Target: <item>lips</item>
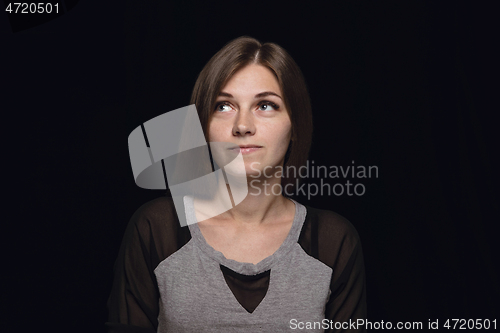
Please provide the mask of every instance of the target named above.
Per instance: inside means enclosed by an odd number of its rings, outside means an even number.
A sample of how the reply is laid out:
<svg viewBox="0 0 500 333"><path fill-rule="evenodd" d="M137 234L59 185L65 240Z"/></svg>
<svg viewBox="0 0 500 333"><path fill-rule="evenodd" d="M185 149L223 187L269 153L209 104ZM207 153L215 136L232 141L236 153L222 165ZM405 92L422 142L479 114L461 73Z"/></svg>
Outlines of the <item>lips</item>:
<svg viewBox="0 0 500 333"><path fill-rule="evenodd" d="M234 146L228 149L236 149L234 150L240 149L257 148L262 148L262 146L250 144L248 145L244 145Z"/></svg>
<svg viewBox="0 0 500 333"><path fill-rule="evenodd" d="M263 147L259 145L247 144L249 145L241 145L230 148L230 150L235 151L237 151L244 155L259 151Z"/></svg>
<svg viewBox="0 0 500 333"><path fill-rule="evenodd" d="M242 149L247 148L260 148L263 146L255 145L241 145L238 147Z"/></svg>

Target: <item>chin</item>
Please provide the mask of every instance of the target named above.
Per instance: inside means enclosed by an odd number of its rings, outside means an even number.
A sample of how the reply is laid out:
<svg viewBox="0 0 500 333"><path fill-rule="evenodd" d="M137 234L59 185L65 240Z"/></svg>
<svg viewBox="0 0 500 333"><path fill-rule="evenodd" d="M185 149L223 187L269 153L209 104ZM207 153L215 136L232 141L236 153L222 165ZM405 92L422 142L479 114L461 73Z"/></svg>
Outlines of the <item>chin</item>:
<svg viewBox="0 0 500 333"><path fill-rule="evenodd" d="M251 175L256 176L256 177L262 174L263 170L262 164L261 162L251 161L253 162L247 161L244 162L245 166L246 174L250 176Z"/></svg>
<svg viewBox="0 0 500 333"><path fill-rule="evenodd" d="M255 168L252 169L250 166L245 165L245 172L248 177L252 177L254 179L258 177L262 174L262 171L260 170L255 170Z"/></svg>

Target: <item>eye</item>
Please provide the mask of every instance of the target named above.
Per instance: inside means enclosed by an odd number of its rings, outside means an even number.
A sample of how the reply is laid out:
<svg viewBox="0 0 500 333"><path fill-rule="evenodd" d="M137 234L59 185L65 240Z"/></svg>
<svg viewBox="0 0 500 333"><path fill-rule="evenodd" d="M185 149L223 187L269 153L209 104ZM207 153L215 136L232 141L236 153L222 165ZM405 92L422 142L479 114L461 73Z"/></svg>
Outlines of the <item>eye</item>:
<svg viewBox="0 0 500 333"><path fill-rule="evenodd" d="M268 101L263 101L258 104L259 106L259 110L264 111L275 111L279 109L279 106L272 102Z"/></svg>
<svg viewBox="0 0 500 333"><path fill-rule="evenodd" d="M231 110L231 109L230 105L226 102L221 102L216 104L215 109L216 112L226 112Z"/></svg>

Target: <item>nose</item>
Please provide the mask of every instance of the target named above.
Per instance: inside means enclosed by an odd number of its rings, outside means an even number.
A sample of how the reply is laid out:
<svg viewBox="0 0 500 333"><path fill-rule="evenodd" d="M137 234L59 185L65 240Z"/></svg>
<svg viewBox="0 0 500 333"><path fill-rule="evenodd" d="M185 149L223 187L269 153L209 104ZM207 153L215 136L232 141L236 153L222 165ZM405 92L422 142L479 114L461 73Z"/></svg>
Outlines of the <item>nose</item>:
<svg viewBox="0 0 500 333"><path fill-rule="evenodd" d="M233 127L233 136L240 136L251 135L255 134L255 126L252 112L250 111L239 110L235 119Z"/></svg>

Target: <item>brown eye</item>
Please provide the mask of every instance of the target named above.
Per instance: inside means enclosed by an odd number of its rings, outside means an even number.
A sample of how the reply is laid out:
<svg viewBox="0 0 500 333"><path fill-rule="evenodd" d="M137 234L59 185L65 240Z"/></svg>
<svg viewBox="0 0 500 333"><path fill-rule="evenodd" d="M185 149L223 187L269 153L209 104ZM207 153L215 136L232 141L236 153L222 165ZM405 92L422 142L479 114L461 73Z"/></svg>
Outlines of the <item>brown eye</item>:
<svg viewBox="0 0 500 333"><path fill-rule="evenodd" d="M215 110L217 112L226 112L231 110L231 108L228 104L224 103L220 103L216 105Z"/></svg>
<svg viewBox="0 0 500 333"><path fill-rule="evenodd" d="M279 106L274 103L268 101L264 101L259 104L259 110L264 111L274 111L278 110Z"/></svg>

